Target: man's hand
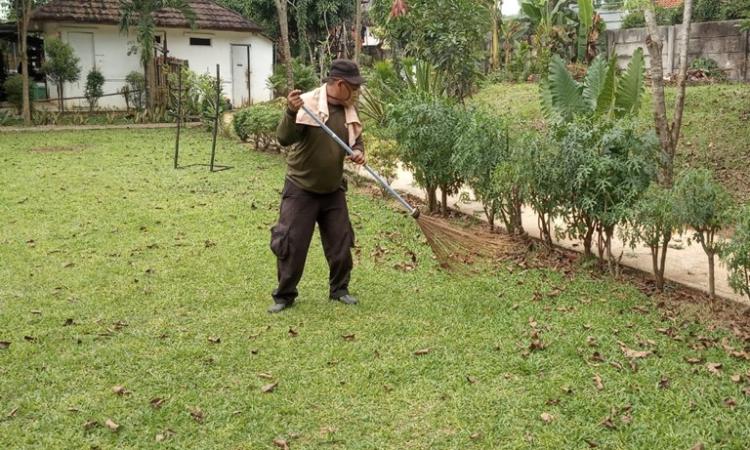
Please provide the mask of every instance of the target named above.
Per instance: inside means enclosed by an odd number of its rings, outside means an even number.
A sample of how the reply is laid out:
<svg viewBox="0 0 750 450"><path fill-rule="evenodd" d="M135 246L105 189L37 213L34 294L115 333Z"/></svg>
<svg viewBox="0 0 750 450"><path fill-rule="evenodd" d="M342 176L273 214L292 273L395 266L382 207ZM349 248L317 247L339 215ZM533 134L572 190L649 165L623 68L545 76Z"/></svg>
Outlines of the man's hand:
<svg viewBox="0 0 750 450"><path fill-rule="evenodd" d="M295 113L298 112L304 103L301 98L302 90L294 90L289 93L287 98L288 102L288 108L290 111Z"/></svg>
<svg viewBox="0 0 750 450"><path fill-rule="evenodd" d="M358 165L361 165L365 164L365 159L364 154L362 151L358 150L354 150L353 154L347 158L350 161Z"/></svg>

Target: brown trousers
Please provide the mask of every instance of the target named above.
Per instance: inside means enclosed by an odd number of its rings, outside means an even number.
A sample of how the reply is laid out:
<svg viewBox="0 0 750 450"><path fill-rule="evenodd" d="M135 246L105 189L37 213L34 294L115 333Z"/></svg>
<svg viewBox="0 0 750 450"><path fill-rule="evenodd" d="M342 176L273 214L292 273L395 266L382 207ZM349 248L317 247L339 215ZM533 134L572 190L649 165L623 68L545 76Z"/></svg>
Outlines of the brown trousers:
<svg viewBox="0 0 750 450"><path fill-rule="evenodd" d="M329 277L330 295L334 299L348 294L348 286L353 265L350 248L354 245L354 233L349 219L344 187L330 194L317 194L303 190L287 179L282 192L279 221L271 229L271 249L277 258L277 269L278 287L272 294L276 303L292 304L298 295L297 286L303 274L306 259L316 222L319 227L323 247L330 271Z"/></svg>

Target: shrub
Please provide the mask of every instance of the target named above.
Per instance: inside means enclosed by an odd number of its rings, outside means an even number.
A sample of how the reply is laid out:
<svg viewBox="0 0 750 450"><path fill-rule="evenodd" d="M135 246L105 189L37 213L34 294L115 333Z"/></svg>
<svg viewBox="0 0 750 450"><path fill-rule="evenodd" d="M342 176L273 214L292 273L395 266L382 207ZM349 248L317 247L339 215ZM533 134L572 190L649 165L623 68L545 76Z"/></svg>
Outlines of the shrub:
<svg viewBox="0 0 750 450"><path fill-rule="evenodd" d="M702 71L705 75L711 78L719 80L726 80L726 74L719 67L718 63L714 60L710 58L699 57L694 59L693 59L690 65L690 69L694 70L698 70Z"/></svg>
<svg viewBox="0 0 750 450"><path fill-rule="evenodd" d="M209 74L202 74L197 77L197 89L200 99L201 120L208 131L213 131L215 120L217 113L221 121L221 116L227 109L226 104L223 99L223 95L219 92L219 97L217 100L217 83L223 88L223 81Z"/></svg>
<svg viewBox="0 0 750 450"><path fill-rule="evenodd" d="M414 174L416 182L427 191L428 205L430 213L437 210L436 192L439 187L442 192L443 214L447 214L447 196L456 192L460 186L462 181L457 169L451 164L452 155L456 138L458 115L454 101L441 97L428 97L411 94L394 104L388 106L389 125L399 146L399 153L402 161Z"/></svg>
<svg viewBox="0 0 750 450"><path fill-rule="evenodd" d="M555 218L566 215L568 190L565 186L570 181L564 179L564 173L560 162L565 153L558 147L545 135L528 135L523 138L519 146L520 150L516 159L519 166L519 173L524 201L537 213L541 239L550 249L553 243L552 235L553 229L552 225Z"/></svg>
<svg viewBox="0 0 750 450"><path fill-rule="evenodd" d="M730 285L735 292L746 295L750 300L750 205L747 205L737 213L735 233L731 241L722 248L721 255L729 270L729 281Z"/></svg>
<svg viewBox="0 0 750 450"><path fill-rule="evenodd" d="M12 75L4 82L3 87L7 97L7 101L13 105L17 110L18 114L21 114L23 106L23 79L22 75Z"/></svg>
<svg viewBox="0 0 750 450"><path fill-rule="evenodd" d="M170 90L170 108L176 115L178 107L177 105L178 99L180 95L182 114L182 120L193 117L197 117L201 115L201 92L198 86L198 75L187 67L183 65L181 79L182 89L181 96L177 89L181 82L178 79L179 74L173 72L169 74L169 84L175 88Z"/></svg>
<svg viewBox="0 0 750 450"><path fill-rule="evenodd" d="M81 72L80 63L80 59L76 56L72 46L56 38L52 38L45 41L45 51L46 57L45 61L42 65L42 70L47 76L57 87L59 106L61 112L64 108L63 97L63 89L64 83L78 81Z"/></svg>
<svg viewBox="0 0 750 450"><path fill-rule="evenodd" d="M394 140L385 136L385 133L374 133L369 131L364 134L365 152L368 164L381 175L381 176L389 185L396 179L398 167L398 145ZM387 190L378 184L383 196L387 196Z"/></svg>
<svg viewBox="0 0 750 450"><path fill-rule="evenodd" d="M292 68L294 80L294 89L299 89L305 92L314 89L320 85L320 80L315 71L314 67L304 64L297 59L292 60ZM275 67L273 75L269 78L267 83L269 88L271 88L276 96L285 96L288 94L286 68L284 64L280 64Z"/></svg>
<svg viewBox="0 0 750 450"><path fill-rule="evenodd" d="M132 106L137 110L141 110L144 109L146 96L145 89L145 77L141 72L135 71L131 71L126 77L126 86L123 88L122 93L125 98L128 109Z"/></svg>
<svg viewBox="0 0 750 450"><path fill-rule="evenodd" d="M103 86L105 81L104 77L100 71L95 68L88 73L85 89L85 95L89 104L90 111L93 111L97 106L99 100L103 94Z"/></svg>
<svg viewBox="0 0 750 450"><path fill-rule="evenodd" d="M681 231L681 225L676 213L673 191L656 184L652 184L639 201L635 204L630 212L627 226L622 228L623 240L633 248L639 243L646 245L650 250L652 258L652 266L657 288L661 291L664 287L664 275L668 245L673 233Z"/></svg>
<svg viewBox="0 0 750 450"><path fill-rule="evenodd" d="M243 109L234 114L233 123L234 130L238 137L243 141L252 141L257 150L268 150L277 145L276 138L276 130L284 112L284 105L278 101L254 105Z"/></svg>
<svg viewBox="0 0 750 450"><path fill-rule="evenodd" d="M709 259L709 291L711 298L715 298L715 258L720 247L717 241L717 233L729 224L731 217L732 200L730 195L722 185L714 180L711 172L706 169L689 169L679 175L675 185L675 202L677 214L681 222L694 230L694 237L701 245Z"/></svg>
<svg viewBox="0 0 750 450"><path fill-rule="evenodd" d="M495 218L501 217L509 233L522 232L520 206L520 189L515 181L507 125L499 118L481 110L470 110L461 115L461 122L455 125L458 131L452 161L461 176L472 190L482 205L492 231L494 229Z"/></svg>
<svg viewBox="0 0 750 450"><path fill-rule="evenodd" d="M560 127L557 133L556 142L561 155L562 180L567 180L567 198L569 203L564 207L569 211L568 237L583 239L585 255L591 256L594 231L600 235L599 256L607 261L611 274L616 275L619 270L619 258L615 258L610 249L615 227L625 221L631 208L647 188L655 175L655 157L658 143L654 135L641 133L638 126L630 120L600 120L580 119Z"/></svg>

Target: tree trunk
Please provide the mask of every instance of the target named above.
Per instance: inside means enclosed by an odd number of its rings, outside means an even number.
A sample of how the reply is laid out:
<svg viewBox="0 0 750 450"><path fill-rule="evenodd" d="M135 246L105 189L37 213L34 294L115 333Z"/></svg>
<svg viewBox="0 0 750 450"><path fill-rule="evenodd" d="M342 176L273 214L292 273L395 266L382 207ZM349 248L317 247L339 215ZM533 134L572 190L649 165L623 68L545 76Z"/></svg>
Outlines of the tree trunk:
<svg viewBox="0 0 750 450"><path fill-rule="evenodd" d="M713 251L708 252L709 274L709 295L711 300L715 300L715 255Z"/></svg>
<svg viewBox="0 0 750 450"><path fill-rule="evenodd" d="M437 188L433 187L429 187L427 188L428 200L428 209L431 214L437 210L437 201L436 192Z"/></svg>
<svg viewBox="0 0 750 450"><path fill-rule="evenodd" d="M685 0L683 5L684 9L683 22L680 32L678 84L678 91L672 123L668 122L664 92L664 80L662 53L663 43L658 27L655 15L656 0L651 0L651 5L643 10L648 31L646 42L650 57L655 128L659 139L662 151L665 157L661 170L660 182L666 187L672 187L674 176L674 161L680 136L685 97L685 88L687 69L687 50L693 0Z"/></svg>
<svg viewBox="0 0 750 450"><path fill-rule="evenodd" d="M491 11L490 10L492 25L491 48L491 69L494 71L498 70L500 65L500 54L499 31L501 20L501 11L502 1L496 4L495 0L492 0Z"/></svg>
<svg viewBox="0 0 750 450"><path fill-rule="evenodd" d="M62 82L58 82L57 84L58 96L58 100L59 112L64 112L64 93L63 91L64 87L64 83Z"/></svg>
<svg viewBox="0 0 750 450"><path fill-rule="evenodd" d="M287 9L287 5L286 0L274 0L277 9L281 34L282 48L284 58L284 62L286 66L287 84L287 89L290 91L294 89L294 85L292 61L289 39Z"/></svg>
<svg viewBox="0 0 750 450"><path fill-rule="evenodd" d="M355 44L354 49L354 62L359 64L360 56L362 48L362 38L361 34L362 22L362 9L361 0L355 0L355 19L354 40Z"/></svg>
<svg viewBox="0 0 750 450"><path fill-rule="evenodd" d="M593 235L595 230L593 226L587 224L587 229L584 238L584 254L585 258L591 258L593 255L592 251Z"/></svg>
<svg viewBox="0 0 750 450"><path fill-rule="evenodd" d="M20 0L20 8L16 9L18 16L17 18L19 35L19 50L21 59L22 81L22 117L26 125L31 125L32 121L31 114L30 89L30 84L28 60L28 30L32 9L32 0Z"/></svg>
<svg viewBox="0 0 750 450"><path fill-rule="evenodd" d="M442 213L444 217L447 217L448 213L448 197L447 190L445 187L441 187L441 193Z"/></svg>

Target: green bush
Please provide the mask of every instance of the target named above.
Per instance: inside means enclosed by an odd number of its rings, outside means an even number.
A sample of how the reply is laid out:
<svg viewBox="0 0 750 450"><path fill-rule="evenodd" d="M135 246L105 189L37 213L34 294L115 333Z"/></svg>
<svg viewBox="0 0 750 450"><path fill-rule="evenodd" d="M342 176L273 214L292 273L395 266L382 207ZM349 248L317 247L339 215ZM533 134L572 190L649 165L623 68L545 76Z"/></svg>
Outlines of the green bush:
<svg viewBox="0 0 750 450"><path fill-rule="evenodd" d="M429 212L435 212L437 208L436 192L439 187L442 192L443 214L447 214L447 196L456 192L462 183L458 170L451 162L457 134L458 110L452 100L442 97L430 97L413 94L403 97L399 102L388 106L389 127L398 143L401 160L414 173L415 181L427 191Z"/></svg>
<svg viewBox="0 0 750 450"><path fill-rule="evenodd" d="M631 209L627 225L621 228L623 241L635 249L637 244L641 243L649 247L652 258L652 267L657 288L663 291L664 283L664 275L668 246L672 236L676 232L680 232L682 227L676 212L673 191L656 184L652 184L642 197Z"/></svg>
<svg viewBox="0 0 750 450"><path fill-rule="evenodd" d="M637 124L628 120L594 120L581 118L558 128L555 138L561 157L562 180L566 180L567 202L564 206L568 213L567 233L569 237L583 240L585 254L590 257L594 233L598 232L601 238L599 249L600 259L606 258L611 272L615 275L619 267L619 259L611 253L611 244L616 226L624 223L631 209L655 177L657 141L653 133L643 134Z"/></svg>
<svg viewBox="0 0 750 450"><path fill-rule="evenodd" d="M278 101L263 103L258 104L242 109L234 114L233 123L234 130L238 137L243 141L253 141L256 150L268 150L277 146L276 135L276 129L284 113L284 106L282 102Z"/></svg>
<svg viewBox="0 0 750 450"><path fill-rule="evenodd" d="M63 93L63 87L65 83L74 82L79 81L81 69L80 65L80 59L76 56L72 46L56 38L52 38L45 41L45 60L42 66L42 71L46 74L50 81L57 86L59 107L60 111L64 110Z"/></svg>
<svg viewBox="0 0 750 450"><path fill-rule="evenodd" d="M146 106L145 78L142 72L135 71L131 71L126 77L126 85L121 92L125 98L129 109L131 106L137 110L141 110Z"/></svg>
<svg viewBox="0 0 750 450"><path fill-rule="evenodd" d="M694 230L694 237L701 245L709 259L709 290L712 300L715 296L715 258L720 247L717 237L718 232L727 226L731 220L732 199L730 195L722 185L714 179L712 173L706 169L690 169L680 174L675 185L675 202L677 214L681 222Z"/></svg>
<svg viewBox="0 0 750 450"><path fill-rule="evenodd" d="M718 63L714 60L710 58L699 57L694 59L693 59L690 65L690 69L695 70L699 70L709 77L714 79L721 80L726 80L726 74L719 68Z"/></svg>
<svg viewBox="0 0 750 450"><path fill-rule="evenodd" d="M564 173L560 162L564 156L564 152L546 135L528 135L521 139L519 156L516 160L519 165L519 173L524 201L537 213L541 239L550 249L553 243L553 222L556 217L566 216L567 200L569 191L566 187L569 181L564 179Z"/></svg>
<svg viewBox="0 0 750 450"><path fill-rule="evenodd" d="M521 224L521 199L519 186L514 181L508 128L502 119L482 110L469 110L460 115L461 119L455 126L458 131L454 150L451 161L482 205L492 231L494 228L495 219L501 217L508 233L519 233L523 231Z"/></svg>
<svg viewBox="0 0 750 450"><path fill-rule="evenodd" d="M23 79L22 75L12 75L3 83L3 89L7 97L7 101L17 109L18 114L22 114L23 104Z"/></svg>
<svg viewBox="0 0 750 450"><path fill-rule="evenodd" d="M301 63L298 59L294 59L292 63L292 69L294 80L294 89L299 89L305 92L314 89L320 85L320 79L317 75L314 67ZM287 82L286 65L279 64L275 67L273 75L268 80L267 84L272 90L276 96L281 96L285 97L288 93Z"/></svg>
<svg viewBox="0 0 750 450"><path fill-rule="evenodd" d="M369 130L364 133L365 152L368 164L381 175L381 176L389 185L396 179L399 159L398 146L394 140L386 137L386 133L373 132ZM383 186L378 185L384 197L388 195L386 190Z"/></svg>
<svg viewBox="0 0 750 450"><path fill-rule="evenodd" d="M724 245L721 251L721 257L725 262L729 270L729 283L735 292L746 295L750 300L750 205L747 205L738 212L736 222L735 233L731 241Z"/></svg>
<svg viewBox="0 0 750 450"><path fill-rule="evenodd" d="M103 94L103 87L105 80L103 75L98 69L94 68L88 73L85 88L85 96L89 104L90 111L93 111L97 106L98 101Z"/></svg>

